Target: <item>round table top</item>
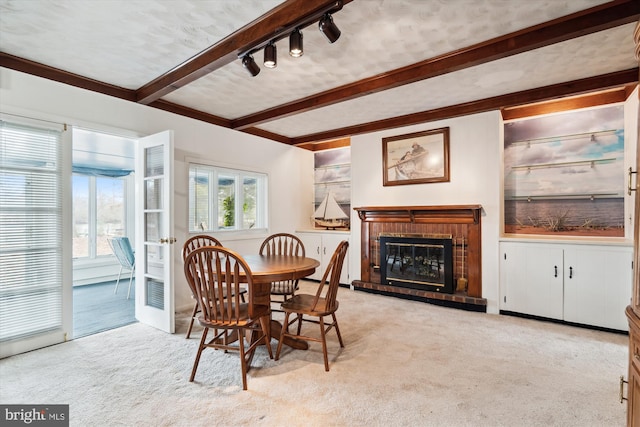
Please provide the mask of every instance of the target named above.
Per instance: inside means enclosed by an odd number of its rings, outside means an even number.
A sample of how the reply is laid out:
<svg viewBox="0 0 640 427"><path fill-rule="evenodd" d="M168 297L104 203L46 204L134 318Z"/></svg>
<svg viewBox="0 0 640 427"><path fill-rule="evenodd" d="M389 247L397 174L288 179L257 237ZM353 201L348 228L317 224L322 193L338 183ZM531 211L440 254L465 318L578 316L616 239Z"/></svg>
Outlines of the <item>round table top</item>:
<svg viewBox="0 0 640 427"><path fill-rule="evenodd" d="M272 282L276 281L300 279L312 275L320 264L318 260L312 258L296 256L274 255L261 255L253 254L251 255L243 255L244 259L250 267L254 282Z"/></svg>

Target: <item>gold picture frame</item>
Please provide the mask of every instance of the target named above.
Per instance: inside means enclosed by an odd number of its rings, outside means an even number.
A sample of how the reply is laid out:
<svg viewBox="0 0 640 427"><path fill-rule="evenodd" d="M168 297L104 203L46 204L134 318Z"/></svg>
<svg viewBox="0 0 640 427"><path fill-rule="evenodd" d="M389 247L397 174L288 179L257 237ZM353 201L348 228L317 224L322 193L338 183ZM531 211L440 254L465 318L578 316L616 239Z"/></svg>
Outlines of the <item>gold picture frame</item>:
<svg viewBox="0 0 640 427"><path fill-rule="evenodd" d="M445 182L449 182L449 127L390 137L382 138L383 164L383 186Z"/></svg>

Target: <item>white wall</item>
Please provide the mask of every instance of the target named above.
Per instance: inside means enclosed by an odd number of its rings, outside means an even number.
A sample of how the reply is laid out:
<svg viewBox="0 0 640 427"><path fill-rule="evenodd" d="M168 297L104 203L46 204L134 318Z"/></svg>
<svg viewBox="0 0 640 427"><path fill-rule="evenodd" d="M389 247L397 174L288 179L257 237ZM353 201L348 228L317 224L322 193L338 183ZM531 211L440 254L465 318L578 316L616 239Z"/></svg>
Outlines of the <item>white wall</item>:
<svg viewBox="0 0 640 427"><path fill-rule="evenodd" d="M309 151L187 118L160 110L58 83L0 67L0 111L32 118L70 124L88 129L135 137L148 135L169 129L174 130L175 166L175 236L178 243L174 245L176 309L191 307L190 293L182 272L182 262L180 256L181 243L187 239L187 165L184 157L198 157L212 160L219 164L252 170L260 170L269 174L270 215L270 232L291 232L308 226L313 199L313 154ZM252 235L233 239L217 236L228 246L241 252L256 252L265 235Z"/></svg>
<svg viewBox="0 0 640 427"><path fill-rule="evenodd" d="M496 111L351 137L352 207L396 205L432 205L477 204L482 205L482 286L488 312L497 314L499 307L499 245L501 217L502 123L500 112ZM174 129L175 155L175 237L182 243L187 237L187 170L186 157L202 157L230 166L260 170L270 174L270 208L271 232L290 232L308 228L313 206L313 153L304 150L179 116L159 110L0 68L0 110L7 113L22 114L28 117L65 122L94 130L128 132L128 136L142 136L170 129ZM450 182L386 187L382 186L382 138L450 126ZM628 143L635 146L638 138L638 88L625 105L625 133ZM360 220L352 211L351 224L350 277L357 280L361 278L359 258ZM190 295L183 277L178 245L175 252L176 307L180 309L191 305ZM229 246L243 253L256 252L263 235L223 240Z"/></svg>
<svg viewBox="0 0 640 427"><path fill-rule="evenodd" d="M478 204L482 206L481 228L482 238L482 292L487 301L487 312L498 313L499 284L498 263L498 243L501 217L500 204L500 186L502 123L500 113L496 111L440 121L352 137L351 141L352 207L404 205L413 206ZM450 127L450 182L383 187L382 168L382 138L437 128ZM360 242L360 221L356 213L352 211L351 224L351 242ZM361 278L360 262L350 262L350 276L357 280ZM354 244L351 259L356 260L361 248Z"/></svg>

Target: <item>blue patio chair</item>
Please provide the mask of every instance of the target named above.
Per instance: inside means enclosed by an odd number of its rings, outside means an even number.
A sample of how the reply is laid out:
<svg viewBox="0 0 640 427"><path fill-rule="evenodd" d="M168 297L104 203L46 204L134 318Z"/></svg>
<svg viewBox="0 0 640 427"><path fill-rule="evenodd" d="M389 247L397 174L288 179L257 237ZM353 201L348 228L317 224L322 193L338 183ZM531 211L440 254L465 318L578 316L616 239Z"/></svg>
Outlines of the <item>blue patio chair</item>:
<svg viewBox="0 0 640 427"><path fill-rule="evenodd" d="M135 269L135 255L128 238L126 237L116 237L108 240L110 246L114 254L121 265L114 293L117 293L117 291L122 272L125 268L130 270L130 275L127 299L130 299L130 294L133 276Z"/></svg>

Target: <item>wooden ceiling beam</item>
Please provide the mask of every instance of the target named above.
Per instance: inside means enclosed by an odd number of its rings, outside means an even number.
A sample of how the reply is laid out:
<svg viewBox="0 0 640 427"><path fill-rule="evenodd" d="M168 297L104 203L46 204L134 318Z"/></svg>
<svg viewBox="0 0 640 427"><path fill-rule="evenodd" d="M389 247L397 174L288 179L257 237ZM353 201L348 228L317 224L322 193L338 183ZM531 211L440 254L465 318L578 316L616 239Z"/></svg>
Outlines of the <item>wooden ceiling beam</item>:
<svg viewBox="0 0 640 427"><path fill-rule="evenodd" d="M285 144L290 145L294 144L291 138L278 134L273 133L262 129L256 128L249 128L241 131L252 135L261 137Z"/></svg>
<svg viewBox="0 0 640 427"><path fill-rule="evenodd" d="M0 66L17 71L58 82L80 88L100 93L130 101L135 101L135 90L128 89L91 79L56 68L5 53L0 51Z"/></svg>
<svg viewBox="0 0 640 427"><path fill-rule="evenodd" d="M543 47L636 21L640 18L640 3L636 0L617 0L499 37L411 65L400 68L298 100L236 119L231 122L232 128L239 130L304 112L434 77Z"/></svg>
<svg viewBox="0 0 640 427"><path fill-rule="evenodd" d="M149 104L148 106L183 116L216 125L229 128L230 126L230 121L226 119L207 113L163 100L158 100Z"/></svg>
<svg viewBox="0 0 640 427"><path fill-rule="evenodd" d="M345 137L347 138L343 138L327 141L311 143L304 143L297 145L297 147L306 149L312 151L319 151L350 146L350 137Z"/></svg>
<svg viewBox="0 0 640 427"><path fill-rule="evenodd" d="M136 93L136 101L143 104L149 104L174 91L236 60L239 55L255 46L268 41L281 30L291 26L304 19L328 8L339 10L342 6L353 0L288 0L277 7L188 60L138 89Z"/></svg>
<svg viewBox="0 0 640 427"><path fill-rule="evenodd" d="M545 101L598 91L638 84L640 69L634 68L628 70L572 81L469 102L407 115L342 128L293 138L293 144L298 145L306 143L346 137L440 120L474 114L527 104Z"/></svg>
<svg viewBox="0 0 640 427"><path fill-rule="evenodd" d="M615 103L623 102L628 98L627 91L627 86L600 92L554 100L519 106L503 108L501 111L503 120L510 120L558 112L585 108Z"/></svg>

